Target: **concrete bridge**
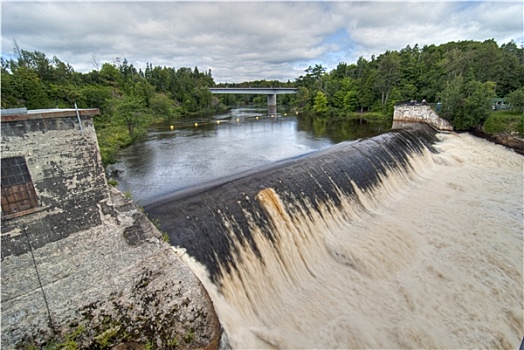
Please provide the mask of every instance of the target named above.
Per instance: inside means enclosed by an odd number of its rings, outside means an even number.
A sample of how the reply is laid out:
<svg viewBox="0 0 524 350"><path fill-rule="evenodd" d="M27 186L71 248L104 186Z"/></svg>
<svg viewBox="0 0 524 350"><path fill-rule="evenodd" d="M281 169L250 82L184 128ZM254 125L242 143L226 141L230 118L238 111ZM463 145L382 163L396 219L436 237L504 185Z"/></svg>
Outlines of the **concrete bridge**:
<svg viewBox="0 0 524 350"><path fill-rule="evenodd" d="M293 94L297 92L297 89L293 88L209 88L210 92L214 94L267 94L268 109L270 113L276 113L277 99L276 95L281 94Z"/></svg>

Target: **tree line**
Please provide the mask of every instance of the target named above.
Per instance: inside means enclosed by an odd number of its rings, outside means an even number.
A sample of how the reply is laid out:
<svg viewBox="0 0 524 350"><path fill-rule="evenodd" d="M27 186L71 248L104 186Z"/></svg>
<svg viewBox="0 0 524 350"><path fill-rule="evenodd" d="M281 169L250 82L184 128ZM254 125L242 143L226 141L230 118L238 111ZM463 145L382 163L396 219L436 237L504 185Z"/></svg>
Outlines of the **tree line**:
<svg viewBox="0 0 524 350"><path fill-rule="evenodd" d="M524 112L524 48L518 48L514 41L499 46L493 39L482 42L471 41L451 42L441 45L407 46L399 51L388 51L368 60L361 57L353 65L342 62L334 69L329 72L320 65L311 66L293 83L298 89L295 103L297 107L321 114L330 115L344 113L369 112L391 117L395 103L413 100L425 100L429 103L443 103L440 115L453 122L456 129L464 130L476 127L485 121L491 109L491 98L498 97L506 98L517 111Z"/></svg>
<svg viewBox="0 0 524 350"><path fill-rule="evenodd" d="M197 67L193 69L185 67L179 68L154 66L148 62L144 71L138 70L125 59L121 60L117 57L113 63L104 63L101 67L86 73L75 72L71 65L63 62L55 56L51 58L38 51L30 52L15 46L15 59L2 60L2 108L25 107L29 109L56 108L70 108L75 102L80 107L99 107L102 113L111 111L115 100L130 97L137 99L153 114L164 113L161 115L168 117L176 116L213 109L212 96L208 89L214 82L210 71L200 72Z"/></svg>
<svg viewBox="0 0 524 350"><path fill-rule="evenodd" d="M114 161L116 152L119 148L131 143L144 134L147 126L154 121L176 118L197 113L210 113L225 107L209 92L208 88L215 85L210 71L200 72L197 67L193 69L185 67L178 68L153 66L149 62L144 70L137 69L125 59L116 58L114 63L105 63L88 73L75 72L72 66L55 57L50 58L40 51L31 52L18 48L15 42L15 59L2 60L1 65L2 93L1 108L25 107L29 109L64 108L100 108L100 116L95 117L95 125L104 164Z"/></svg>
<svg viewBox="0 0 524 350"><path fill-rule="evenodd" d="M492 97L504 97L519 112L524 112L524 48L520 48L512 41L499 46L493 39L482 42L472 41L451 42L439 45L407 46L399 51L388 51L368 59L361 57L354 63L340 62L331 72L321 65L310 66L294 81L283 82L262 80L232 84L215 85L211 72L185 67L178 68L154 66L148 62L144 70L135 67L125 59L99 65L93 58L96 68L87 73L75 72L72 66L55 57L49 58L43 52L22 50L15 42L14 58L1 61L2 96L1 108L25 107L29 109L56 108L72 108L75 104L80 108L99 108L102 114L94 119L104 163L112 162L117 149L138 139L152 121L177 118L198 113L210 113L233 105L251 103L265 103L265 95L211 95L208 87L295 87L299 91L294 95L279 95L279 104L289 104L298 110L325 118L331 118L358 113L369 116L391 117L395 103L402 101L425 100L429 103L442 102L440 115L449 119L459 131L474 128L482 124L490 114Z"/></svg>
<svg viewBox="0 0 524 350"><path fill-rule="evenodd" d="M490 114L492 107L492 98L498 97L505 98L515 111L524 112L524 49L518 47L514 41L500 45L491 39L483 42L473 41L451 42L439 45L407 46L399 51L388 51L368 59L361 57L354 63L341 62L331 71L319 64L307 68L304 73L293 82L285 82L260 80L240 83L221 84L220 87L294 87L298 89L297 95L279 95L279 104L289 104L296 109L316 117L336 119L343 115L359 115L359 117L388 118L392 116L394 105L403 101L425 101L431 105L440 102L441 108L439 114L452 122L457 130L466 130L480 127ZM228 95L220 98L223 103L228 106L245 103L264 103L266 97L258 95Z"/></svg>

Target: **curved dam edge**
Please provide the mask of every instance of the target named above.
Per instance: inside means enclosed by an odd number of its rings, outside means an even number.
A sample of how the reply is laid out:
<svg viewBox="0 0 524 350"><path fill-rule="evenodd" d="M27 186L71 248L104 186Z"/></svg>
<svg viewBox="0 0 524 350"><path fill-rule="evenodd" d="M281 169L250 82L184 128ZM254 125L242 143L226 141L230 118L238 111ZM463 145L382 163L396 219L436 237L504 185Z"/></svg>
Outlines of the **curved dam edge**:
<svg viewBox="0 0 524 350"><path fill-rule="evenodd" d="M401 169L410 172L410 158L429 150L435 152L432 146L436 141L436 130L426 124L414 124L404 129L399 129L368 139L352 142L341 143L325 149L282 161L233 176L151 199L144 206L144 210L150 219L158 223L162 231L168 233L171 245L186 249L187 253L206 267L212 280L220 286L220 274L237 268L235 258L238 245L250 245L255 255L259 256L257 247L250 230L255 226L271 241L275 239L271 231L270 219L255 197L262 189L271 188L282 198L290 214L311 210L319 211L326 203L337 208L341 203L343 196L357 198L357 193L370 191L382 182L389 172Z"/></svg>

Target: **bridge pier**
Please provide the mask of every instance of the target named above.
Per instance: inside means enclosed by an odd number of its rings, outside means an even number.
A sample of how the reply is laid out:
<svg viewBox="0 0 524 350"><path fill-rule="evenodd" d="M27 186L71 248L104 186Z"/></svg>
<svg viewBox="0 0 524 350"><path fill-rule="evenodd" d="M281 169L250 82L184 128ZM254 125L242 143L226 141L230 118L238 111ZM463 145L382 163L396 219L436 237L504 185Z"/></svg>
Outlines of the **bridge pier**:
<svg viewBox="0 0 524 350"><path fill-rule="evenodd" d="M269 94L267 95L268 113L269 115L274 114L276 114L277 110L277 95L275 94Z"/></svg>
<svg viewBox="0 0 524 350"><path fill-rule="evenodd" d="M209 88L209 91L214 94L267 94L268 112L269 115L275 115L277 110L277 94L293 94L297 92L297 89L293 88L275 88L269 87L271 88Z"/></svg>

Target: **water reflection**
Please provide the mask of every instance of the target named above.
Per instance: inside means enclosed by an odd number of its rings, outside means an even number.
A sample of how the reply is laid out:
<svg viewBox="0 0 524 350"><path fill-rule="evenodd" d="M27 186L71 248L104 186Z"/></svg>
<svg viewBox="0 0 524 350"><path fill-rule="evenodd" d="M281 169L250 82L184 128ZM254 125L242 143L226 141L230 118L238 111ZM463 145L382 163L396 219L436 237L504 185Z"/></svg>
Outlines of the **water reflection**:
<svg viewBox="0 0 524 350"><path fill-rule="evenodd" d="M316 137L323 138L321 137L329 138L334 144L348 140L354 140L373 136L389 130L391 127L391 120L368 120L360 118L356 119L348 119L344 118L338 119L332 119L313 117L302 117L298 119L298 129L304 131L312 133Z"/></svg>
<svg viewBox="0 0 524 350"><path fill-rule="evenodd" d="M316 118L298 118L287 110L280 110L274 115L268 115L265 108L237 108L226 113L205 118L186 119L156 125L150 129L146 139L123 150L119 156L119 162L109 168L113 171L113 176L119 183L119 190L131 192L134 199L138 201L199 184L287 158L294 157L327 147L338 142L372 136L389 129L388 123L365 122L361 120L347 120L338 123Z"/></svg>

